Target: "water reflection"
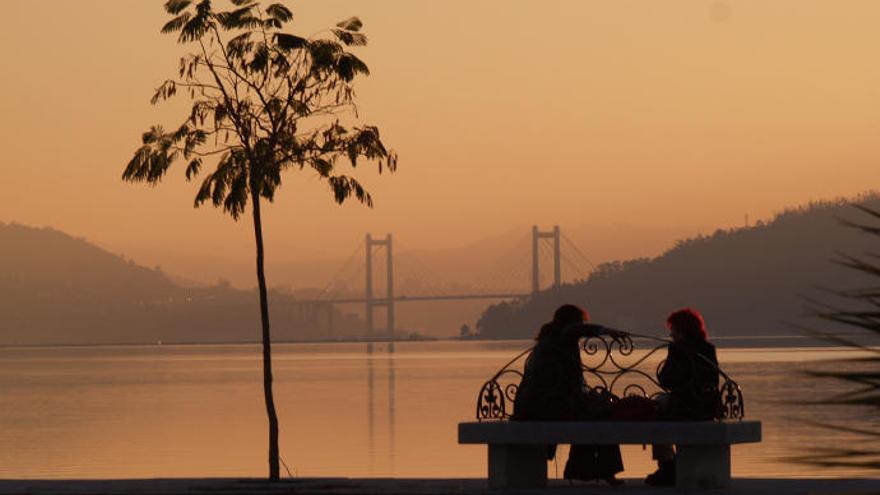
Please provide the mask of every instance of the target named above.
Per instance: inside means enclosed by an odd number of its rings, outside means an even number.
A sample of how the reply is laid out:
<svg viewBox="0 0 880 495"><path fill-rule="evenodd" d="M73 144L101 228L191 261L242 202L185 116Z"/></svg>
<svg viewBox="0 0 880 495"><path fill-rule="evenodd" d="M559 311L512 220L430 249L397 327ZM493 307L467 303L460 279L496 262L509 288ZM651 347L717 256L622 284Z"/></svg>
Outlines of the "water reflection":
<svg viewBox="0 0 880 495"><path fill-rule="evenodd" d="M0 478L107 478L260 476L265 474L266 427L259 345L201 346L168 346L154 347L34 348L0 348ZM457 445L456 422L473 419L475 394L484 380L531 342L471 342L397 343L393 351L385 344L279 344L275 356L276 396L282 429L281 454L293 472L300 476L401 477L481 477L485 475L485 447ZM764 421L764 442L733 449L733 471L736 476L817 476L816 470L784 462L784 457L831 445L853 445L857 438L844 432L824 431L791 418L824 421L843 417L842 411L808 407L789 408L779 403L780 399L802 400L834 394L833 383L805 380L800 372L831 366L815 360L833 357L855 357L854 353L828 349L722 349L718 355L723 367L745 390L748 418ZM649 454L636 447L624 448L625 476L643 476L654 467ZM846 416L853 427L867 426L877 419L866 411L864 417ZM828 471L827 475L861 475L866 471Z"/></svg>
<svg viewBox="0 0 880 495"><path fill-rule="evenodd" d="M389 343L387 364L388 366L388 408L389 430L389 460L392 473L395 473L395 455L396 451L395 438L396 425L395 404L395 367L394 342Z"/></svg>
<svg viewBox="0 0 880 495"><path fill-rule="evenodd" d="M375 394L373 361L372 357L373 351L373 343L369 341L366 345L367 387L367 399L368 445L369 467L371 473L374 469L375 449L375 422L374 399Z"/></svg>
<svg viewBox="0 0 880 495"><path fill-rule="evenodd" d="M378 358L375 354L376 345L372 343L366 343L367 389L367 424L369 467L371 474L380 474L375 471L376 447L376 412L375 408L376 400L376 383L375 363ZM386 366L388 390L387 394L387 407L388 429L387 435L388 443L387 455L390 469L393 474L395 470L396 444L396 392L395 349L393 343L388 343L385 362Z"/></svg>

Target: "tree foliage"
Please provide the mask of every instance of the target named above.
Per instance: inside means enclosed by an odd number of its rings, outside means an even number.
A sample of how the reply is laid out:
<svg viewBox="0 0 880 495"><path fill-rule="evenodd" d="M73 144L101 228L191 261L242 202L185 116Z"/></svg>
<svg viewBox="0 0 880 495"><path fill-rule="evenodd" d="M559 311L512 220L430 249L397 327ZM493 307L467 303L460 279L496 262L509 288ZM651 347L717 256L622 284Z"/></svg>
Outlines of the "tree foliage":
<svg viewBox="0 0 880 495"><path fill-rule="evenodd" d="M839 332L808 331L834 345L841 345L861 350L867 353L865 357L838 362L836 369L807 373L813 378L834 380L840 385L841 393L815 401L822 405L867 409L875 420L880 412L880 349L866 344L880 341L880 283L863 288L831 291L842 301L839 305L816 303L816 315L823 320L839 327L855 331L864 338L857 340ZM818 426L853 434L865 440L865 446L854 445L824 449L799 458L803 462L821 467L874 469L880 471L880 450L877 446L880 435L880 423L876 422L873 427L855 428L841 423L823 423ZM877 262L878 254L874 253L861 257L841 253L837 261L843 267L865 274L875 280L880 280L880 266ZM872 236L880 236L880 210L856 204L855 208L868 215L873 223L857 222L843 220L844 225Z"/></svg>
<svg viewBox="0 0 880 495"><path fill-rule="evenodd" d="M260 199L272 201L285 171L309 169L327 182L337 203L342 203L352 196L371 207L373 199L357 179L337 170L339 160L347 160L353 168L362 160L378 163L379 172L396 170L396 155L384 147L377 127L359 124L352 83L357 76L370 74L368 68L349 48L367 44L360 19L347 18L325 33L306 38L284 31L286 25L293 20L293 12L279 2L264 7L252 0L229 0L229 10L215 10L212 0L167 0L164 7L172 17L162 28L163 33L177 35L179 43L192 46L194 51L180 59L178 76L161 83L150 100L155 105L186 91L192 102L190 112L178 127L169 131L157 125L143 133L142 144L125 168L122 180L158 184L174 162L184 161L187 181L200 176L208 160L214 168L204 176L195 199L195 207L208 202L238 219L251 201L256 249L256 263L262 325L264 392L269 428L269 478L276 481L280 476L279 428L272 387L270 314L265 269Z"/></svg>
<svg viewBox="0 0 880 495"><path fill-rule="evenodd" d="M272 201L286 169L309 169L328 183L335 201L341 203L351 197L372 206L372 197L355 177L339 171L339 160L347 160L354 168L361 159L378 163L379 172L396 170L397 156L383 145L377 126L359 125L352 84L357 76L370 74L367 65L349 50L367 43L359 18L346 19L324 33L307 38L284 31L295 15L280 2L263 7L256 1L232 0L230 10L215 10L212 0L167 0L164 8L173 17L162 28L163 33L176 34L180 43L192 46L195 50L180 59L178 76L161 83L150 101L155 105L184 92L192 99L191 109L182 124L169 131L157 125L143 133L142 144L124 170L123 180L157 184L175 161L185 162L185 178L190 181L203 174L208 161L214 162L213 170L205 174L195 199L196 207L208 201L238 219L250 200L259 197Z"/></svg>

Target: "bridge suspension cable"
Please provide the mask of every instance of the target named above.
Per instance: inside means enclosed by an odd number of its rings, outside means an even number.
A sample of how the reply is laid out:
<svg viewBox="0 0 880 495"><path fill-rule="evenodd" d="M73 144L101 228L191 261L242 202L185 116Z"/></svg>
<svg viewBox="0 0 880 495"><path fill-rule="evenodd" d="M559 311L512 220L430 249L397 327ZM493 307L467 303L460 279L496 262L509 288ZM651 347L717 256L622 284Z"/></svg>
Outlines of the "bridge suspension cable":
<svg viewBox="0 0 880 495"><path fill-rule="evenodd" d="M319 300L330 301L333 297L338 295L340 285L350 279L345 276L346 271L351 270L354 266L355 272L364 270L362 266L356 259L363 251L364 247L364 241L362 240L340 268L336 272L325 287L321 290L317 298Z"/></svg>
<svg viewBox="0 0 880 495"><path fill-rule="evenodd" d="M527 234L520 237L504 254L497 257L494 263L482 273L490 280L479 280L475 286L480 289L494 291L515 287L521 287L524 293L528 291L529 284L527 276L530 270L530 260L529 246L531 235Z"/></svg>
<svg viewBox="0 0 880 495"><path fill-rule="evenodd" d="M426 287L429 293L424 295L435 295L439 296L445 293L439 287L452 287L451 281L447 280L432 269L413 253L417 252L398 240L397 243L399 247L396 262L403 261L402 270L397 272L399 274L411 274L414 279L423 283L427 281ZM399 276L398 280L405 280L403 277Z"/></svg>
<svg viewBox="0 0 880 495"><path fill-rule="evenodd" d="M568 236L562 235L563 244L572 251L590 266L589 271L583 270L587 275L596 269L596 265L592 261ZM581 265L577 265L580 267Z"/></svg>

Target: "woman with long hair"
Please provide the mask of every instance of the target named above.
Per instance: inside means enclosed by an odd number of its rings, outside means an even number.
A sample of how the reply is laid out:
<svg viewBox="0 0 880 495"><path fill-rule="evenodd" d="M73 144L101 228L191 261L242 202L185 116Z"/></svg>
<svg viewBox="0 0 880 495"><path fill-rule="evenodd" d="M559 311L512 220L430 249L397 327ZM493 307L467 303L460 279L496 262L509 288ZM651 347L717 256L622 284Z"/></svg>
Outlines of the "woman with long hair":
<svg viewBox="0 0 880 495"><path fill-rule="evenodd" d="M617 338L624 333L589 323L588 313L578 306L567 304L557 308L551 321L542 326L536 338L537 343L526 362L524 373L515 398L513 420L537 421L560 420L595 420L607 418L611 412L610 403L604 399L603 395L590 389L584 379L579 343L580 339L605 335ZM623 470L619 445L572 445L564 473L566 479L590 480L603 479L612 486L624 483L615 475ZM548 460L555 457L556 445L552 445L548 450Z"/></svg>

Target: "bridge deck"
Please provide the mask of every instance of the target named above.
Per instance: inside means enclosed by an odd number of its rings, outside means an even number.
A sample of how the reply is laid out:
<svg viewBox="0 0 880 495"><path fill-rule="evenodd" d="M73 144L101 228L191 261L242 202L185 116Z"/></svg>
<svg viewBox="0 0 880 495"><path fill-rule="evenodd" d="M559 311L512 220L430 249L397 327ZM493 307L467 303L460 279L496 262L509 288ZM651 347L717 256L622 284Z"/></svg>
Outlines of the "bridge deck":
<svg viewBox="0 0 880 495"><path fill-rule="evenodd" d="M389 300L396 302L394 303L405 302L432 301L473 300L498 299L508 299L524 297L528 295L524 293L488 293L486 294L457 294L433 296L409 296L403 295L394 297L390 299L386 298L375 297L369 300L375 305L387 304ZM346 298L319 300L297 300L296 303L303 304L340 304L367 303L367 298L359 297L361 298Z"/></svg>

